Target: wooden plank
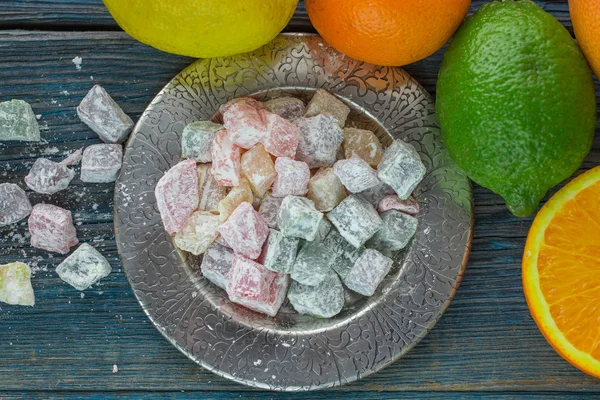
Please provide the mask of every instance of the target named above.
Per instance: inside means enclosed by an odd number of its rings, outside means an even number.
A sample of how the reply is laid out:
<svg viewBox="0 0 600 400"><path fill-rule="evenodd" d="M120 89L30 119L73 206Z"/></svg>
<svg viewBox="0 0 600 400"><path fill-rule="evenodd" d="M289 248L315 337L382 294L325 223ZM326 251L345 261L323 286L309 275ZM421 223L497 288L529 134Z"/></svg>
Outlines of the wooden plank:
<svg viewBox="0 0 600 400"><path fill-rule="evenodd" d="M33 263L37 272L33 280L38 302L33 309L0 305L0 333L2 352L0 359L0 390L11 391L108 391L243 391L247 389L203 370L172 347L151 325L135 300L119 266L112 228L112 189L110 185L83 185L76 179L74 189L51 197L32 194L34 202L47 201L69 208L75 213L80 240L94 243L107 255L114 269L113 274L98 286L85 292L85 297L60 281L53 268L63 259L31 248L26 244L26 224L0 230L0 263L20 259ZM521 289L520 262L524 239L532 219L516 219L506 210L501 199L475 185L476 221L471 260L457 296L440 322L427 338L403 359L380 372L357 383L334 390L339 392L376 391L392 392L413 391L532 391L600 393L600 382L578 371L560 358L545 341L529 315ZM118 32L92 33L0 32L0 101L16 97L31 102L40 119L46 144L1 144L0 149L0 180L20 183L35 158L42 155L58 158L69 151L99 141L77 118L74 108L94 83L101 83L133 118L137 118L158 90L192 60L162 53L141 44ZM408 71L433 92L442 52L429 59L407 67ZM600 164L600 139L598 135L585 167ZM78 71L70 60L76 56L83 56L83 69ZM113 363L119 366L119 373L112 374Z"/></svg>

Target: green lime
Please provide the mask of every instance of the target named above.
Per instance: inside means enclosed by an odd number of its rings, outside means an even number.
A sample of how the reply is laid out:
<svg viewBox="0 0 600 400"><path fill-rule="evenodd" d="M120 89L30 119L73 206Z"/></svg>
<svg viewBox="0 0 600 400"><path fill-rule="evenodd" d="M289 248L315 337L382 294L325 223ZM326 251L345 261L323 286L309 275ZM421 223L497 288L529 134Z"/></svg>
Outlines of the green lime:
<svg viewBox="0 0 600 400"><path fill-rule="evenodd" d="M486 3L465 22L455 36L444 58L437 85L437 114L445 143L452 158L473 181L499 194L505 199L508 209L517 216L527 216L534 213L540 201L548 190L573 174L580 166L591 147L596 121L596 107L593 82L590 70L578 47L566 29L555 19L531 1L507 1Z"/></svg>

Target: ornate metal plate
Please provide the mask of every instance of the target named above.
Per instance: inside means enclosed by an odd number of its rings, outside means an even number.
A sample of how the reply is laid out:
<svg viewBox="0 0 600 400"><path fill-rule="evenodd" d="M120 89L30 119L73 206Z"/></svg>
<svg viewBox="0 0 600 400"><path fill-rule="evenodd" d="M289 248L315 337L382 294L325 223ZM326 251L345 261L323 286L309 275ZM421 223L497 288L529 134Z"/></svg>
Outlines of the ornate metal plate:
<svg viewBox="0 0 600 400"><path fill-rule="evenodd" d="M442 143L431 96L403 70L366 64L341 55L316 35L294 34L280 36L266 46L251 53L223 58L198 60L173 79L155 98L140 119L128 144L115 196L115 230L121 261L134 292L147 315L166 338L190 358L213 372L246 385L275 390L310 390L340 385L354 381L381 369L406 353L433 327L448 305L457 288L468 258L472 229L472 195L469 181L450 160ZM185 258L175 248L163 228L153 192L157 180L180 159L180 135L185 125L195 120L208 118L229 99L250 94L265 99L285 92L307 98L319 86L339 95L352 108L351 125L372 129L386 145L394 138L411 142L419 151L428 171L427 177L415 192L421 207L418 232L407 250L394 255L395 265L374 296L369 298L350 296L342 313L331 319L320 319L299 315L285 304L275 319L265 317L229 302L224 292L206 281L198 272L198 260Z"/></svg>

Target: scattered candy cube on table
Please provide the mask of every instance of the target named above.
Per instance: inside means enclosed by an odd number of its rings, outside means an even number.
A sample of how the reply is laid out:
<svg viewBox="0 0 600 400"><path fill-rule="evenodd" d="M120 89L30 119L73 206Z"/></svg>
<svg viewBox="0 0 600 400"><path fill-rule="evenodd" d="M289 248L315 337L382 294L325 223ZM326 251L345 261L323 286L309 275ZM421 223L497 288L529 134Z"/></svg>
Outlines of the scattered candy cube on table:
<svg viewBox="0 0 600 400"><path fill-rule="evenodd" d="M261 254L263 245L269 234L269 228L261 217L248 202L242 202L234 211L228 219L219 229L220 233L236 254L254 260L258 258Z"/></svg>
<svg viewBox="0 0 600 400"><path fill-rule="evenodd" d="M250 149L260 141L267 134L266 126L259 111L255 108L243 102L237 102L228 107L223 113L223 124L228 133L233 144L245 149Z"/></svg>
<svg viewBox="0 0 600 400"><path fill-rule="evenodd" d="M184 226L175 234L174 241L176 247L183 251L187 251L195 255L199 255L204 253L212 243L216 240L221 222L219 216L206 211L195 211L188 219Z"/></svg>
<svg viewBox="0 0 600 400"><path fill-rule="evenodd" d="M201 270L204 277L217 286L223 289L226 289L228 280L228 275L233 263L234 254L231 249L218 243L213 243L204 253L201 265Z"/></svg>
<svg viewBox="0 0 600 400"><path fill-rule="evenodd" d="M220 185L227 186L238 186L241 175L241 168L240 164L241 152L240 148L233 143L229 134L226 130L216 132L211 151L212 161L212 173L214 178Z"/></svg>
<svg viewBox="0 0 600 400"><path fill-rule="evenodd" d="M210 121L196 121L187 125L184 129L182 133L181 145L182 149L182 157L195 160L195 161L203 163L208 163L212 161L211 149L216 132L217 132L223 129L223 125L214 123Z"/></svg>
<svg viewBox="0 0 600 400"><path fill-rule="evenodd" d="M31 282L31 270L29 266L21 262L13 262L8 264L0 266L0 301L12 305L34 306L35 302L35 297Z"/></svg>
<svg viewBox="0 0 600 400"><path fill-rule="evenodd" d="M307 242L299 252L291 272L291 278L295 281L305 285L314 286L319 285L321 282L334 273L331 268L331 264L335 257L335 253L326 245L322 243L312 242Z"/></svg>
<svg viewBox="0 0 600 400"><path fill-rule="evenodd" d="M394 251L403 249L415 234L417 230L418 223L418 219L410 215L394 210L384 212L380 215L383 222L382 228L367 242L367 246L383 251Z"/></svg>
<svg viewBox="0 0 600 400"><path fill-rule="evenodd" d="M397 195L391 195L385 197L379 202L378 209L380 213L391 210L395 210L411 215L417 215L420 209L419 204L415 198L411 196L406 200L400 200Z"/></svg>
<svg viewBox="0 0 600 400"><path fill-rule="evenodd" d="M361 197L362 197L375 207L377 208L379 203L384 197L392 195L397 196L393 188L385 183L381 182L376 186L366 190L360 193Z"/></svg>
<svg viewBox="0 0 600 400"><path fill-rule="evenodd" d="M260 112L266 127L266 135L262 138L262 142L269 153L277 157L283 157L294 158L298 147L300 134L299 129L296 125L277 115L264 110Z"/></svg>
<svg viewBox="0 0 600 400"><path fill-rule="evenodd" d="M305 106L303 101L297 98L291 97L281 97L266 101L264 104L265 109L287 120L292 121L303 116L305 112Z"/></svg>
<svg viewBox="0 0 600 400"><path fill-rule="evenodd" d="M157 206L160 212L165 229L169 233L176 233L184 226L189 216L198 208L199 200L198 175L195 161L191 160L185 160L179 162L163 175L157 184L155 190L155 194L157 201Z"/></svg>
<svg viewBox="0 0 600 400"><path fill-rule="evenodd" d="M299 244L299 239L295 238L288 238L278 231L270 228L270 234L264 246L260 261L266 268L275 272L290 274L294 264L298 250Z"/></svg>
<svg viewBox="0 0 600 400"><path fill-rule="evenodd" d="M35 115L30 105L24 101L20 100L13 100L0 103L0 141L31 141L40 142L40 129Z"/></svg>
<svg viewBox="0 0 600 400"><path fill-rule="evenodd" d="M197 168L198 174L199 198L199 202L198 209L202 211L218 212L218 205L227 195L227 188L218 184L218 183L214 178L212 174L212 164L199 164Z"/></svg>
<svg viewBox="0 0 600 400"><path fill-rule="evenodd" d="M276 197L284 197L290 195L297 196L301 196L305 195L308 189L308 183L310 179L310 170L307 164L303 162L294 160L286 157L281 157L276 159L275 164L275 168L277 175L273 184L271 194Z"/></svg>
<svg viewBox="0 0 600 400"><path fill-rule="evenodd" d="M55 269L61 279L78 290L82 291L88 288L111 273L112 269L106 258L99 253L95 248L88 244L82 244Z"/></svg>
<svg viewBox="0 0 600 400"><path fill-rule="evenodd" d="M24 180L28 187L36 192L44 194L53 194L59 191L66 189L75 175L75 172L65 165L43 158L39 158L35 162Z"/></svg>
<svg viewBox="0 0 600 400"><path fill-rule="evenodd" d="M263 145L259 143L245 153L241 157L241 171L243 176L248 180L252 187L252 189L259 197L263 197L273 183L277 175L273 161Z"/></svg>
<svg viewBox="0 0 600 400"><path fill-rule="evenodd" d="M377 173L369 164L354 154L351 159L340 160L335 163L334 168L335 173L348 191L352 193L359 193L377 186L380 182L378 178Z"/></svg>
<svg viewBox="0 0 600 400"><path fill-rule="evenodd" d="M70 251L70 247L75 246L78 242L74 225L73 225L71 212L62 208L53 205L40 203L34 206L29 217L28 222L29 231L31 235L31 246L41 249L62 254L66 254Z"/></svg>
<svg viewBox="0 0 600 400"><path fill-rule="evenodd" d="M368 130L353 128L346 128L344 131L344 139L343 146L345 158L350 159L354 154L369 164L371 167L376 168L382 159L383 153L383 149L381 143L374 133Z"/></svg>
<svg viewBox="0 0 600 400"><path fill-rule="evenodd" d="M287 237L294 237L311 241L315 240L320 225L323 218L323 214L315 209L313 201L306 198L295 196L286 196L280 207L278 218L278 225L281 232Z"/></svg>
<svg viewBox="0 0 600 400"><path fill-rule="evenodd" d="M8 225L19 221L26 217L31 213L32 207L26 193L22 188L15 184L9 183L0 183L0 226Z"/></svg>
<svg viewBox="0 0 600 400"><path fill-rule="evenodd" d="M378 175L381 180L392 187L400 199L406 200L411 194L424 177L426 173L426 169L419 155L413 146L400 140L396 140L387 148L381 161L378 167Z"/></svg>
<svg viewBox="0 0 600 400"><path fill-rule="evenodd" d="M270 316L275 316L284 301L289 285L289 276L286 274L280 274L269 270L262 265L256 262L238 255L234 257L231 270L229 271L227 287L226 288L229 298L232 302L237 303L257 312L266 314Z"/></svg>
<svg viewBox="0 0 600 400"><path fill-rule="evenodd" d="M331 266L341 279L344 279L348 274L354 265L356 261L365 249L363 246L356 248L344 239L336 229L332 229L323 243L335 254L335 257L331 264Z"/></svg>
<svg viewBox="0 0 600 400"><path fill-rule="evenodd" d="M306 109L305 117L310 117L322 114L328 114L332 116L340 127L344 127L347 117L351 110L339 99L324 89L317 89Z"/></svg>
<svg viewBox="0 0 600 400"><path fill-rule="evenodd" d="M336 274L331 274L317 286L304 285L298 282L292 282L289 289L288 296L291 305L298 313L311 315L320 318L330 318L338 314L342 309L344 305L344 289L340 280Z"/></svg>
<svg viewBox="0 0 600 400"><path fill-rule="evenodd" d="M252 203L254 198L251 186L247 179L243 178L240 181L238 186L233 187L229 193L218 203L217 209L220 215L220 219L222 222L226 221L236 208L243 202Z"/></svg>
<svg viewBox="0 0 600 400"><path fill-rule="evenodd" d="M359 195L351 195L344 200L334 209L327 214L327 217L345 239L356 248L360 247L378 231L382 227L383 223L374 207L367 201Z"/></svg>
<svg viewBox="0 0 600 400"><path fill-rule="evenodd" d="M99 85L95 85L88 93L81 102L77 108L77 113L82 122L89 126L106 143L121 143L125 141L129 135L134 125L132 119L123 112L123 111L105 90Z"/></svg>
<svg viewBox="0 0 600 400"><path fill-rule="evenodd" d="M372 296L377 288L389 272L393 263L393 260L385 256L378 251L373 249L366 249L357 260L353 267L344 280L344 284L350 289L365 296Z"/></svg>
<svg viewBox="0 0 600 400"><path fill-rule="evenodd" d="M274 197L268 192L264 198L263 198L258 212L263 218L269 228L278 229L278 225L277 220L281 204L283 202L283 198L279 197Z"/></svg>
<svg viewBox="0 0 600 400"><path fill-rule="evenodd" d="M321 167L309 181L307 197L313 201L317 210L322 211L329 211L336 207L343 199L347 197L346 191L342 183L336 174L333 168L327 167Z"/></svg>
<svg viewBox="0 0 600 400"><path fill-rule="evenodd" d="M82 159L81 172L81 181L88 183L108 183L116 181L119 172L122 166L123 150L121 144L96 144L85 148Z"/></svg>
<svg viewBox="0 0 600 400"><path fill-rule="evenodd" d="M296 159L307 163L311 169L313 168L333 165L337 159L337 154L344 137L343 131L332 116L328 114L323 114L308 118L300 118L295 122L299 129L299 142L296 154Z"/></svg>

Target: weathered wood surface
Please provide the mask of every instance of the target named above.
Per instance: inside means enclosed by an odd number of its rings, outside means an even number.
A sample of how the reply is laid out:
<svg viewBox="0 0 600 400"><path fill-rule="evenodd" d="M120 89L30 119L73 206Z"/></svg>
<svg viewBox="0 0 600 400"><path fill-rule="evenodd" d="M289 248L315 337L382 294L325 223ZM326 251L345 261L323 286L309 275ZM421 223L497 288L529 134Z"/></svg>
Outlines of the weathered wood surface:
<svg viewBox="0 0 600 400"><path fill-rule="evenodd" d="M36 272L33 282L38 302L33 309L0 305L0 398L47 397L87 398L142 398L151 391L163 398L249 398L266 396L208 373L179 353L152 326L137 303L120 268L112 229L112 185L84 185L76 179L71 190L50 197L29 193L33 202L48 201L73 210L80 240L97 245L113 265L113 272L101 285L85 292L85 297L58 279L53 268L64 258L30 248L26 239L26 223L0 230L0 264L18 259L34 264ZM600 393L600 381L584 375L564 361L549 347L530 317L521 289L520 258L531 219L516 219L505 209L502 199L475 185L475 229L471 259L457 296L435 329L402 360L355 384L335 389L335 396L374 398L526 398L590 398ZM74 149L98 142L97 136L76 118L75 107L94 83L102 84L135 120L162 86L193 60L163 53L136 42L121 32L61 32L0 30L0 102L15 97L32 103L35 113L41 115L40 123L45 144L0 144L0 181L20 183L37 156L58 159ZM0 28L10 26L4 9L13 10L13 23L28 29L25 12L35 4L40 23L68 28L75 17L89 18L89 29L103 29L112 25L98 0L62 1L4 1L0 10ZM433 93L442 56L442 52L405 69ZM593 150L581 170L600 164L600 138L597 134ZM565 2L546 3L545 7L563 20L568 17ZM322 398L322 393L288 395L268 394L269 398L311 399ZM83 67L79 72L71 61L76 56L83 56ZM113 363L119 366L119 373L112 374Z"/></svg>

